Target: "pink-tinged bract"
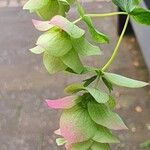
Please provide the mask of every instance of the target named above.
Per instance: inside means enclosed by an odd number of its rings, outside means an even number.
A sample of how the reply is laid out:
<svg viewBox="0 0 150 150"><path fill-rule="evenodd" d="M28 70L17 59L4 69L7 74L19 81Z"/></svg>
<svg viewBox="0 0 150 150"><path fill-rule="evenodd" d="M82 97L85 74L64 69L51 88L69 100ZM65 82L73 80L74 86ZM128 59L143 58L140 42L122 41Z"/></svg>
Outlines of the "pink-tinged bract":
<svg viewBox="0 0 150 150"><path fill-rule="evenodd" d="M58 109L68 109L76 105L76 101L78 97L76 96L69 96L67 97L61 98L54 100L46 100L46 102L48 106L48 107Z"/></svg>
<svg viewBox="0 0 150 150"><path fill-rule="evenodd" d="M50 24L54 25L60 28L66 32L73 38L79 38L83 36L85 32L85 31L80 28L73 23L68 20L65 18L61 16L57 15L58 16L54 16L50 21Z"/></svg>
<svg viewBox="0 0 150 150"><path fill-rule="evenodd" d="M64 111L60 119L60 128L62 136L71 144L75 143L82 142L86 141L92 138L97 130L97 129L94 122L91 119L86 109L79 106L76 106L71 109L67 110Z"/></svg>
<svg viewBox="0 0 150 150"><path fill-rule="evenodd" d="M51 21L41 21L32 19L32 22L36 29L40 31L46 31L52 28L53 27L55 26L48 23Z"/></svg>

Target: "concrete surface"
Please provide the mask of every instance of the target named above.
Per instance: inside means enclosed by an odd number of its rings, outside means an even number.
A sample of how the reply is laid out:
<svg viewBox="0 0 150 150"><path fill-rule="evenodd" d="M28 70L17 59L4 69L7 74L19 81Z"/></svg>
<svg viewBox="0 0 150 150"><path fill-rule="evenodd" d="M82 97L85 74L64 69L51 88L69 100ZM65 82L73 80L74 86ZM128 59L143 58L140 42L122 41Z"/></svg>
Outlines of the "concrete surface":
<svg viewBox="0 0 150 150"><path fill-rule="evenodd" d="M31 18L34 18L29 13L24 11L20 8L1 8L0 11L0 150L63 150L63 147L58 148L55 143L56 136L52 132L58 128L58 121L60 113L54 110L48 110L43 103L45 98L55 98L63 96L63 87L70 83L81 80L83 77L63 75L60 73L52 76L47 73L43 67L41 56L34 55L27 50L32 47L33 47L39 33L34 29L31 23ZM117 106L116 111L119 112L124 119L129 128L128 131L117 132L121 140L121 143L117 145L112 145L112 150L141 150L139 146L140 143L150 138L150 120L149 116L150 112L150 88L135 89L117 88L114 89L114 94L117 98ZM119 54L110 70L113 72L117 73L141 80L148 81L149 77L138 45L133 35L129 37L125 37L121 46ZM97 66L102 65L107 61L111 54L117 40L116 29L116 20L115 16L110 18L107 18L95 20L95 25L104 32L111 36L110 44L101 46L104 50L103 56L98 57L92 57L85 60L86 63ZM88 12L110 12L116 9L108 2L100 2L98 3L86 3L85 6ZM70 13L73 19L75 16L75 11L73 8Z"/></svg>

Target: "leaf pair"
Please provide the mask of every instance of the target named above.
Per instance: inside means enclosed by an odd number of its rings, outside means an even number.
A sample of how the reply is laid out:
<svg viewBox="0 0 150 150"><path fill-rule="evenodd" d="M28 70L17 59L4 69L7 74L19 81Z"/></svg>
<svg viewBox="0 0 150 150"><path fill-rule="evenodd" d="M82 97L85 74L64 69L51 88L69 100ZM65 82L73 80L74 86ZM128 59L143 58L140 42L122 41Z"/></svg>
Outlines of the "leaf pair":
<svg viewBox="0 0 150 150"><path fill-rule="evenodd" d="M68 11L70 7L71 2L66 0L37 0L39 1L33 0L29 0L24 6L23 8L26 9L30 10L30 12L36 12L42 19L47 20L51 19L52 17L56 15L60 15L65 16L66 12L68 12Z"/></svg>
<svg viewBox="0 0 150 150"><path fill-rule="evenodd" d="M121 9L129 14L130 14L131 18L136 22L139 24L150 25L150 11L142 8L140 7L139 6L139 5L141 1L142 0L112 0L114 4L121 8Z"/></svg>
<svg viewBox="0 0 150 150"><path fill-rule="evenodd" d="M33 23L36 28L41 31L47 31L39 37L36 44L38 46L30 50L34 53L39 54L43 52L44 52L44 56L43 58L44 64L49 73L53 73L64 70L68 68L72 69L74 72L80 74L84 69L84 68L80 60L79 55L85 56L96 55L100 54L100 50L98 46L94 46L87 41L84 36L84 30L81 29L65 18L61 16L55 16L49 21L39 21L33 20Z"/></svg>

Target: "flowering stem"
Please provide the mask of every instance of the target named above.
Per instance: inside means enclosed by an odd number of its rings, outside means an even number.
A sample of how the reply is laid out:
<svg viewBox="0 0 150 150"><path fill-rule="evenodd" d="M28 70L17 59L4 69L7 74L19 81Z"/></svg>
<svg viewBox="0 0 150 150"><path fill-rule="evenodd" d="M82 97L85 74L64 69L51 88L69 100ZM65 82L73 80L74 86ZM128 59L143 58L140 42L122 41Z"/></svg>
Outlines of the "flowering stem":
<svg viewBox="0 0 150 150"><path fill-rule="evenodd" d="M97 14L85 14L85 16L88 16L93 18L98 17L108 17L116 15L127 15L127 13L125 12L111 12L113 13L109 13ZM82 18L78 18L78 19L73 22L76 23L82 20Z"/></svg>
<svg viewBox="0 0 150 150"><path fill-rule="evenodd" d="M130 16L128 15L126 19L126 21L123 29L119 39L113 53L111 57L101 70L104 71L111 65L115 58L119 50L120 45L122 41L124 35L127 28Z"/></svg>

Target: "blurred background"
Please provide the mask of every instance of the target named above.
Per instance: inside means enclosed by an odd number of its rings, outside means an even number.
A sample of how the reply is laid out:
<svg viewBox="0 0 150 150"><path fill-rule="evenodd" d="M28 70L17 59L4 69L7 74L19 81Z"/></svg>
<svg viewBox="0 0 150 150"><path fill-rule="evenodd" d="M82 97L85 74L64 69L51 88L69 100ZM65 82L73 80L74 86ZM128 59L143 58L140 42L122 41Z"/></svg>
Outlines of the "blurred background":
<svg viewBox="0 0 150 150"><path fill-rule="evenodd" d="M22 6L25 2L25 0L0 0L0 150L62 150L65 148L56 146L55 141L56 136L53 133L54 130L58 129L59 123L60 112L48 109L44 104L44 100L47 98L56 98L64 96L63 88L70 83L80 81L85 77L70 76L66 74L59 73L55 75L49 75L43 66L42 60L41 56L30 53L27 49L34 47L37 38L40 33L36 31L31 22L31 19L37 17L23 10L22 11ZM150 139L150 88L135 89L119 88L115 87L113 94L117 100L116 110L124 119L129 128L129 131L124 131L116 132L121 140L121 144L112 145L112 150L142 150L140 144ZM120 51L115 61L109 70L110 71L129 77L145 81L149 81L150 77L148 71L149 66L148 61L150 58L146 52L150 51L147 46L147 49L142 46L139 34L144 37L144 33L134 25L134 28L136 36L129 29L130 35L128 33L124 39L120 48ZM121 25L117 29L118 21L117 17L111 17L107 18L101 18L94 20L95 26L100 30L107 34L111 37L109 45L101 45L101 48L104 50L102 56L91 57L84 60L86 64L97 66L102 65L108 60L118 39L118 32ZM117 7L113 6L110 0L83 0L83 4L88 13L100 13L117 11ZM77 18L75 8L71 8L69 15L72 21ZM144 44L149 45L147 36ZM82 28L86 29L83 24L79 24ZM123 17L119 21L124 22Z"/></svg>

